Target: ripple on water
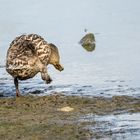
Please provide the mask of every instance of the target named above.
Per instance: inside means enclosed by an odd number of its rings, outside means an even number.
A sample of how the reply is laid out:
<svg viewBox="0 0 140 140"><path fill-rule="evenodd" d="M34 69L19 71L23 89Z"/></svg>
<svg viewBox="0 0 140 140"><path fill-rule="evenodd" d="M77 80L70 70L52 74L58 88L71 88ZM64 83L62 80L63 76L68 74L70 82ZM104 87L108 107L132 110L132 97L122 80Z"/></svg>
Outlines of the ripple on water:
<svg viewBox="0 0 140 140"><path fill-rule="evenodd" d="M19 83L19 87L22 95L30 94L42 96L47 95L58 92L62 93L66 95L88 96L97 96L110 97L118 95L124 95L131 96L140 97L139 92L140 94L140 87L132 87L124 80L108 80L104 81L104 84L100 85L88 85L70 84L65 84L60 85L52 83L53 84L48 85L43 82L38 75L35 78L24 81L20 81ZM13 78L4 71L5 68L0 68L1 71L0 72L1 77L0 78L0 91L3 96L15 96L15 89L13 81Z"/></svg>
<svg viewBox="0 0 140 140"><path fill-rule="evenodd" d="M140 88L138 87L131 87L123 85L119 86L116 83L116 85L112 87L108 86L110 85L102 87L97 87L90 85L53 85L55 84L50 85L46 85L46 84L42 82L40 83L35 82L37 81L32 82L26 81L28 82L23 82L21 81L19 85L20 85L20 88L22 95L31 94L40 95L44 96L45 95L51 94L57 92L64 93L62 94L69 95L86 96L93 96L97 97L101 96L106 97L110 97L118 95L118 96L125 95L129 96L140 97L139 92L140 92ZM0 81L0 92L3 93L4 96L13 96L15 92L15 88L13 82L13 80L9 80L6 78L1 78Z"/></svg>

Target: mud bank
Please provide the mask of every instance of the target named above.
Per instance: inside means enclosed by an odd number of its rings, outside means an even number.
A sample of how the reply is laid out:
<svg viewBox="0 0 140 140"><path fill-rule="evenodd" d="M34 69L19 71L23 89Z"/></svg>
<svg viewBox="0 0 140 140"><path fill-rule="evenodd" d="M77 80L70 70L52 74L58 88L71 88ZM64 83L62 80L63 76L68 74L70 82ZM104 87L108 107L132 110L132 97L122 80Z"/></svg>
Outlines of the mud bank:
<svg viewBox="0 0 140 140"><path fill-rule="evenodd" d="M102 123L95 119L88 118L89 114L92 114L92 116L99 116L101 117L107 115L112 115L136 113L140 113L140 100L132 97L124 96L115 96L111 98L94 97L92 98L72 96L66 96L59 94L53 94L55 95L44 96L46 97L28 96L16 98L0 98L0 136L1 140L11 140L15 139L28 140L60 140L88 140L92 139L105 138L105 137L110 138L113 136L113 131L106 135L104 132L100 133L95 126L97 126L97 123ZM92 125L92 130L91 128Z"/></svg>

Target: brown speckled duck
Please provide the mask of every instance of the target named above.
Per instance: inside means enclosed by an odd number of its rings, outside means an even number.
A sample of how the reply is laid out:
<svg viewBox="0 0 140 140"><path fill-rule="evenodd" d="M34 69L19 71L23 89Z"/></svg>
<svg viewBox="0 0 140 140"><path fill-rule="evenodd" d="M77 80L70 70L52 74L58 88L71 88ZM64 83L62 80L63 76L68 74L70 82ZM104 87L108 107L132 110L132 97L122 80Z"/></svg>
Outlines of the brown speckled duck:
<svg viewBox="0 0 140 140"><path fill-rule="evenodd" d="M61 71L64 69L63 68L59 62L60 58L59 54L58 49L54 44L48 43L40 36L36 34L31 34L27 35L22 35L18 37L15 38L11 43L9 48L7 52L6 67L7 72L11 75L13 76L16 90L16 96L19 96L20 94L18 86L18 80L25 80L34 77L36 74L40 72L41 74L42 80L46 81L47 84L49 84L52 80L47 72L47 67L45 67L49 64L52 64L57 70Z"/></svg>

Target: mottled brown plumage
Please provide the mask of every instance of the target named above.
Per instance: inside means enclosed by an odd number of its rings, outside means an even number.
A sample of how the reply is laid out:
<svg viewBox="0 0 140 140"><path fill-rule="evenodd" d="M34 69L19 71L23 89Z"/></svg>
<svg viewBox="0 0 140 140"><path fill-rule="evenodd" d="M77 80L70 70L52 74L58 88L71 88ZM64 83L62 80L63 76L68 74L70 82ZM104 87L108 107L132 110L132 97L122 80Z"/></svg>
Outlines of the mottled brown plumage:
<svg viewBox="0 0 140 140"><path fill-rule="evenodd" d="M64 70L63 69L63 68L60 64L59 60L60 58L59 53L57 48L54 44L50 44L45 41L42 37L36 34L31 34L27 35L22 35L15 38L11 43L9 48L7 52L6 69L8 73L14 77L14 81L16 89L16 95L19 96L18 82L18 78L20 80L25 80L34 77L39 71L41 74L41 76L44 81L46 81L46 83L50 83L52 80L48 74L47 71L47 65L50 64L54 65L54 67L60 71Z"/></svg>

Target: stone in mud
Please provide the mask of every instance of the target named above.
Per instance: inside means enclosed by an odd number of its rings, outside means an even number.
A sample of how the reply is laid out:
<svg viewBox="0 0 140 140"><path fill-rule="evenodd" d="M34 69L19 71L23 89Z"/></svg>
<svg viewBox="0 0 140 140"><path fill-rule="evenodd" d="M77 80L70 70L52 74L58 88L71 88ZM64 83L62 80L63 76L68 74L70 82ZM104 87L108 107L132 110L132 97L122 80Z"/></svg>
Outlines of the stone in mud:
<svg viewBox="0 0 140 140"><path fill-rule="evenodd" d="M95 41L95 37L93 33L89 33L87 34L80 40L79 44L85 49L90 52L94 51L96 46Z"/></svg>
<svg viewBox="0 0 140 140"><path fill-rule="evenodd" d="M65 107L59 108L56 110L64 112L69 112L74 110L74 108L67 106Z"/></svg>

